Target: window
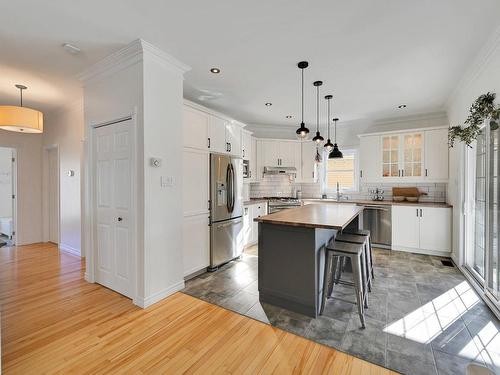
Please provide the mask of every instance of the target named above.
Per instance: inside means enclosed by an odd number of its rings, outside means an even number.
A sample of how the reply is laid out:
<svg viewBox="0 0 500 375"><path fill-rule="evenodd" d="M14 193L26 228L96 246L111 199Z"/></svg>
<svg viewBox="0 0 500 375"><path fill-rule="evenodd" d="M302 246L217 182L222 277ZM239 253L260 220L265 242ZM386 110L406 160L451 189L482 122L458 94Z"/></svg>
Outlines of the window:
<svg viewBox="0 0 500 375"><path fill-rule="evenodd" d="M324 159L325 170L324 177L324 191L336 191L338 182L340 190L347 191L358 191L357 171L358 167L357 153L356 150L342 150L343 155L343 159L329 159L326 153Z"/></svg>

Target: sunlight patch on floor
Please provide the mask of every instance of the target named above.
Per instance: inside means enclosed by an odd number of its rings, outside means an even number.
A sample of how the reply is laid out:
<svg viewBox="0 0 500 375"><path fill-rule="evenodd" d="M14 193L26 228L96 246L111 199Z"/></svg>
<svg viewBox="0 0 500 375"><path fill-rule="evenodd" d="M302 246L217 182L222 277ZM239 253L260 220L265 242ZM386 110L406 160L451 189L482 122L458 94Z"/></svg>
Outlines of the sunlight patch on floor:
<svg viewBox="0 0 500 375"><path fill-rule="evenodd" d="M463 281L426 304L409 313L402 318L394 322L387 325L384 329L385 332L414 341L425 344L430 342L464 314L479 302L479 299L467 282Z"/></svg>

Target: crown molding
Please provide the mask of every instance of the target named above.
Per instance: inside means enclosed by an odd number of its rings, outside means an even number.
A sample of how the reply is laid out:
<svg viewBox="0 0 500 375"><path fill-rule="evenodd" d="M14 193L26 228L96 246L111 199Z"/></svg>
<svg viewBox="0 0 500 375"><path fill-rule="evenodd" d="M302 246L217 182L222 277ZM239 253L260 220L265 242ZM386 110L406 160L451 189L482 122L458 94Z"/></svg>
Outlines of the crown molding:
<svg viewBox="0 0 500 375"><path fill-rule="evenodd" d="M460 92L469 87L474 80L481 74L489 63L492 57L500 47L500 25L494 31L488 40L483 46L478 54L474 59L473 62L465 72L464 76L460 79L457 85L448 98L445 103L446 107L450 107L452 103L456 98Z"/></svg>
<svg viewBox="0 0 500 375"><path fill-rule="evenodd" d="M437 111L439 112L434 112L420 113L411 115L394 117L377 119L373 121L373 125L376 126L390 124L399 123L403 123L419 121L439 120L442 119L447 121L447 113L444 111Z"/></svg>
<svg viewBox="0 0 500 375"><path fill-rule="evenodd" d="M170 55L151 44L141 39L136 39L123 48L99 61L81 73L77 75L77 78L84 83L100 79L143 61L145 55L149 56L159 62L166 67L182 75L191 68Z"/></svg>

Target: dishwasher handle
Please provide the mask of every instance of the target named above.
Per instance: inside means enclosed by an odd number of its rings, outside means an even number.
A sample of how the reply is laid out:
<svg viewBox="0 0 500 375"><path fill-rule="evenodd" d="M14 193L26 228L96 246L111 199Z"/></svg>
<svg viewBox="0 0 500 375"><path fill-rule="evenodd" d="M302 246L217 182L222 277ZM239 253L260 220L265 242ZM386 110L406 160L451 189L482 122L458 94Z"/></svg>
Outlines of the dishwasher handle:
<svg viewBox="0 0 500 375"><path fill-rule="evenodd" d="M363 205L364 209L376 210L385 211L389 211L389 208L378 206L364 206Z"/></svg>

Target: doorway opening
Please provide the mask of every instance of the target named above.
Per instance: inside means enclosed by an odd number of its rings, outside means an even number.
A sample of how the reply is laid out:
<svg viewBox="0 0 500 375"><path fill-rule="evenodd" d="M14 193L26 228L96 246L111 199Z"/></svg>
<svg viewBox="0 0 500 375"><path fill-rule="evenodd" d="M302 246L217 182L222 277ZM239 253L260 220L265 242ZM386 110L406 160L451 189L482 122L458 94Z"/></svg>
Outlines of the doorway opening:
<svg viewBox="0 0 500 375"><path fill-rule="evenodd" d="M44 163L45 167L44 176L44 221L44 242L50 242L58 245L60 241L60 202L59 198L60 194L60 179L59 156L59 147L56 145L52 145L44 148Z"/></svg>
<svg viewBox="0 0 500 375"><path fill-rule="evenodd" d="M16 179L16 150L12 148L0 147L0 247L7 246L15 246L16 230L16 202L17 198Z"/></svg>

